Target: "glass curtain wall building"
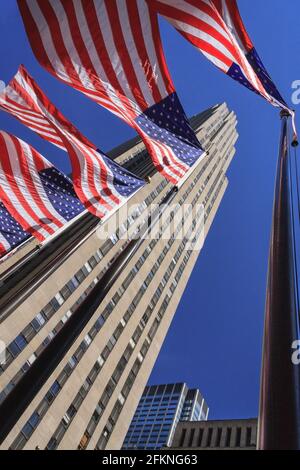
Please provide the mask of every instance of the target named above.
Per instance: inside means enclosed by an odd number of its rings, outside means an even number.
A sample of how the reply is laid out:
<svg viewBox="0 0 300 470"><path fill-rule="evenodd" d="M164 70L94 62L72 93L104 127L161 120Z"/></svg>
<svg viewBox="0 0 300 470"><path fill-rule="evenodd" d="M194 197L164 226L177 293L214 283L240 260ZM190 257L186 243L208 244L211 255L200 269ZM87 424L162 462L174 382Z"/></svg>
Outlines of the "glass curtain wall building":
<svg viewBox="0 0 300 470"><path fill-rule="evenodd" d="M169 446L172 441L176 427L179 421L192 421L207 420L209 410L207 405L198 389L188 389L187 385L183 383L177 383L175 384L157 385L147 386L144 391L130 426L123 445L123 449L150 449L148 450L160 449L165 446Z"/></svg>

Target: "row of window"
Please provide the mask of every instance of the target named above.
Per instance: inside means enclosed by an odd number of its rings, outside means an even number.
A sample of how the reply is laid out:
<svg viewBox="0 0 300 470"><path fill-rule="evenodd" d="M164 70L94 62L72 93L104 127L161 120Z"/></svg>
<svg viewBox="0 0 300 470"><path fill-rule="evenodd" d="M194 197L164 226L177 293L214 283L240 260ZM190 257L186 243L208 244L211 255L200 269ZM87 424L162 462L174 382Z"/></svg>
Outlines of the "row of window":
<svg viewBox="0 0 300 470"><path fill-rule="evenodd" d="M110 396L110 392L118 381L128 361L132 351L140 336L148 320L146 311L140 323L140 324L137 328L125 353L126 357L122 358L117 367L108 385L107 386L109 390L105 389L102 397L98 405L98 409L94 413L88 426L88 433L90 437L92 431L96 428L98 422L106 406ZM170 240L156 262L133 300L131 305L124 316L124 319L127 323L135 310L148 286L154 277L171 245ZM53 436L49 442L47 448L50 449L57 447L68 427L72 419L69 419L67 425L63 419ZM169 221L167 220L162 228L161 236L164 230L168 227ZM154 298L160 298L159 286L154 295ZM115 341L107 353L110 353L115 343ZM146 259L145 254L148 250L148 246L147 248L142 256ZM158 240L152 240L152 243L156 244ZM97 367L97 376L101 369ZM175 266L176 262L171 265ZM170 213L170 218L173 216ZM176 229L179 230L180 226ZM176 237L176 231L174 235ZM106 360L108 356L104 358ZM173 245L174 238L172 242Z"/></svg>
<svg viewBox="0 0 300 470"><path fill-rule="evenodd" d="M194 183L194 185L196 181L199 180L200 177L203 172L203 168L200 173L196 178ZM73 358L71 358L69 366L71 366L71 371L72 369L72 362L75 361L71 359ZM187 189L186 194L188 194L190 189L189 187L188 190ZM17 448L14 446L13 444L13 448ZM18 444L18 448L20 448L19 446ZM99 323L99 320L98 321ZM75 367L75 364L74 365ZM67 366L68 368L68 365Z"/></svg>
<svg viewBox="0 0 300 470"><path fill-rule="evenodd" d="M141 178L143 178L147 176L152 177L150 176L156 172L153 162L151 158L146 150L136 152L135 156L131 155L128 162L122 163L125 168L134 173Z"/></svg>
<svg viewBox="0 0 300 470"><path fill-rule="evenodd" d="M225 158L223 157L224 153L230 153L232 150L234 143L236 140L237 136L235 128L234 128L229 132L228 136L225 132L221 133L220 132L220 137L216 140L214 140L214 148L221 153L221 159ZM226 127L226 131L230 129L231 125L230 123L225 124L227 125L223 125Z"/></svg>
<svg viewBox="0 0 300 470"><path fill-rule="evenodd" d="M55 327L49 334L37 349L28 359L20 369L6 386L0 393L0 402L2 402L10 392L14 388L21 378L27 371L41 353L66 322L70 317L74 311L69 310ZM96 283L100 276L92 282L76 302L76 308L85 298Z"/></svg>
<svg viewBox="0 0 300 470"><path fill-rule="evenodd" d="M179 398L177 393L174 395L169 395L161 397L155 398L151 398L144 400L141 399L140 404L141 408L143 408L148 409L149 407L168 406L170 405L168 404L175 404L177 403Z"/></svg>
<svg viewBox="0 0 300 470"><path fill-rule="evenodd" d="M226 178L225 174L224 176L221 180L217 188L209 205L206 209L206 212L204 220L206 222L207 219L209 214L210 213L213 206L223 186L223 184Z"/></svg>
<svg viewBox="0 0 300 470"><path fill-rule="evenodd" d="M214 142L217 147L226 136L226 131L232 127L235 123L236 122L236 118L232 119L232 116L234 116L233 112L230 112L228 116L226 117L225 121L221 122L218 130L219 136L218 138L214 138ZM223 132L219 132L222 128ZM234 129L233 129L234 131L236 130Z"/></svg>
<svg viewBox="0 0 300 470"><path fill-rule="evenodd" d="M214 428L213 426L208 428L199 428L201 429L193 428L189 429L183 428L179 443L179 447L192 447L211 448L209 447L218 448L229 448L248 447L255 446L255 439L253 439L253 431L252 427L246 427L244 435L242 438L242 428L240 427L233 428L229 427L224 428L220 427ZM232 433L234 429L236 433Z"/></svg>
<svg viewBox="0 0 300 470"><path fill-rule="evenodd" d="M97 265L103 257L101 250L98 250L73 277L68 282L60 291L34 318L10 344L7 348L7 358L6 362L2 367L1 372L3 372L25 348L36 335L45 325L60 308L63 304L72 294L77 288L88 276ZM70 313L74 313L73 312L77 306L76 304L72 308Z"/></svg>
<svg viewBox="0 0 300 470"><path fill-rule="evenodd" d="M221 156L217 159L212 168L210 172L203 183L202 188L204 189L206 186L208 182L214 173L219 164L221 160L224 160L224 164L227 161L231 152L232 141L230 140L231 134L227 142L227 147L225 155L225 157ZM214 189L214 185L212 185L207 194L203 202L204 208L209 200ZM222 167L215 179L215 181L219 178L222 173Z"/></svg>
<svg viewBox="0 0 300 470"><path fill-rule="evenodd" d="M145 425L141 425L139 429L137 426L132 432L129 428L125 441L130 441L134 436L135 438L140 435L152 433L156 433L161 434L161 433L169 431L170 426L169 422L167 423L164 422L163 424L154 422L154 423L149 424L148 421Z"/></svg>
<svg viewBox="0 0 300 470"><path fill-rule="evenodd" d="M94 326L86 337L83 343L79 347L68 363L61 375L63 374L63 376L59 378L58 382L60 382L61 388L78 363L87 348L109 315L117 304L127 287L136 275L139 269L135 266L130 272L123 284L106 307L105 311L100 316ZM101 358L101 362L106 360L116 341L117 340L112 338L102 353ZM18 448L19 449L25 445L26 442L21 433L10 447L14 449ZM159 240L153 240L143 253L142 258L144 262L157 242ZM40 414L39 423L45 413ZM165 222L164 230L168 226L168 221ZM153 278L154 274L153 276L149 276L149 282ZM27 435L25 439L28 439ZM138 263L140 263L139 259Z"/></svg>
<svg viewBox="0 0 300 470"><path fill-rule="evenodd" d="M139 424L141 422L146 422L151 421L157 417L163 417L166 419L173 417L177 407L175 407L170 410L169 409L165 410L159 409L155 411L156 410L151 410L151 412L149 413L140 413L138 414L136 413L132 421L131 425L134 426L135 424Z"/></svg>
<svg viewBox="0 0 300 470"><path fill-rule="evenodd" d="M134 433L127 437L126 438L124 442L124 446L127 446L128 448L133 447L142 443L143 440L149 441L150 437L152 439L158 440L163 439L166 444L167 437L168 439L170 429L172 425L172 421L171 423L170 421L168 430L165 432L150 430L147 432L146 430L140 433Z"/></svg>
<svg viewBox="0 0 300 470"><path fill-rule="evenodd" d="M152 325L148 333L148 339L152 342L158 328L161 320L166 312L167 308L172 296L172 292L170 288L170 292L166 295L164 300L162 303L157 316ZM96 448L99 449L104 449L109 438L111 431L108 430L113 424L108 419L108 422L102 433L102 434ZM185 255L181 264L179 267L178 272L182 273L187 265L189 259L193 251L188 251ZM185 238L182 242L181 247L187 243L188 238ZM182 248L181 253L184 252Z"/></svg>
<svg viewBox="0 0 300 470"><path fill-rule="evenodd" d="M179 394L177 393L173 394L166 394L158 397L154 395L150 398L142 397L140 401L141 405L143 403L155 403L168 401L173 400L177 401L179 397Z"/></svg>
<svg viewBox="0 0 300 470"><path fill-rule="evenodd" d="M12 356L9 352L8 356L11 360L6 361L5 369L10 364L13 357L16 357L27 345L36 334L60 307L97 265L106 253L107 242L117 242L116 234L108 239L99 251L98 251L89 260L62 289L48 305L45 309L43 309L13 342L7 347L15 354ZM92 282L75 303L69 311L65 314L57 325L49 334L36 351L34 352L0 394L0 402L3 401L8 394L28 369L66 322L86 297L111 264L114 258L105 267L97 278ZM141 214L141 210L145 207L146 202L150 203L163 188L166 184L160 184L135 211L133 216L129 216L127 221L118 229L118 236L123 235L126 225L131 225L137 216Z"/></svg>
<svg viewBox="0 0 300 470"><path fill-rule="evenodd" d="M99 440L96 446L96 450L101 450L105 449L113 429L116 424L117 419L111 417L115 414L115 410L117 409L117 418L119 415L129 394L128 390L125 398L124 402L121 407L119 403L121 402L117 401L109 418L107 423L102 432ZM159 327L161 321L166 311L170 301L172 297L172 293L170 290L166 295L163 301L156 317L149 331L145 342L147 342L147 349L145 354L147 353L152 342ZM135 378L142 364L136 361L128 377L127 381L129 380L130 385L130 389L132 388ZM193 252L188 250L184 257L179 269L183 272L188 263L190 257ZM188 239L186 237L182 242L181 246L187 243ZM135 372L133 372L134 366L135 368ZM133 378L131 374L134 376Z"/></svg>
<svg viewBox="0 0 300 470"><path fill-rule="evenodd" d="M152 418L150 417L161 416L169 416L173 415L176 409L176 406L175 406L171 408L173 409L166 408L162 408L158 407L156 410L152 408L146 412L142 412L144 413L137 412L135 417L134 418L133 422L136 421L143 420L147 417ZM150 414L149 412L150 410Z"/></svg>
<svg viewBox="0 0 300 470"><path fill-rule="evenodd" d="M157 435L145 436L143 437L133 444L129 443L124 443L123 448L128 450L132 449L137 448L143 449L148 448L149 445L154 445L152 446L158 449L164 446L168 438L168 432L167 434ZM151 437L150 439L148 438Z"/></svg>
<svg viewBox="0 0 300 470"><path fill-rule="evenodd" d="M206 140L210 142L212 139L212 138L218 131L222 126L224 122L224 118L223 120L221 120L219 115L218 114L206 128L205 126L206 132Z"/></svg>
<svg viewBox="0 0 300 470"><path fill-rule="evenodd" d="M87 277L90 273L100 262L109 251L126 232L136 219L153 201L167 185L167 181L165 180L159 184L135 210L110 238L105 242L85 264L63 287L39 313L34 318L8 346L6 352L6 362L0 366L0 374L9 367L14 360L25 348L35 336L45 325L60 308L64 303ZM24 365L25 371L31 364L32 356ZM72 314L78 306L76 302L70 310Z"/></svg>
<svg viewBox="0 0 300 470"><path fill-rule="evenodd" d="M83 301L89 294L93 288L97 283L103 276L112 262L112 259L103 269L100 273L85 290L77 300L70 310L66 313L55 327L26 362L7 385L0 393L0 404L10 392L14 388L21 378L27 371L41 353L47 346L49 343L56 335L74 312ZM117 255L121 252L124 247L124 246L118 251ZM91 272L91 268L88 269L86 268L89 273ZM88 343L88 338L85 338L86 343Z"/></svg>

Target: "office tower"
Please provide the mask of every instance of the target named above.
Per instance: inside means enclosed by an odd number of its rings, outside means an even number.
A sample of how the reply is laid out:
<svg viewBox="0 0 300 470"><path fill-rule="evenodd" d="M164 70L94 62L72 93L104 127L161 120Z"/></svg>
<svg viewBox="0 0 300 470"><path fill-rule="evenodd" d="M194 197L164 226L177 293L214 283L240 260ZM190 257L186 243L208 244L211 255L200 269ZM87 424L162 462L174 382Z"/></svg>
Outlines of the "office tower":
<svg viewBox="0 0 300 470"><path fill-rule="evenodd" d="M113 150L109 156L141 177L148 177L148 184L133 196L128 203L129 213L119 209L117 227L111 223L115 216L95 228L99 221L88 213L43 249L37 248L32 241L1 265L0 304L1 339L7 345L6 360L0 371L1 390L0 401L1 412L5 418L0 425L1 449L120 449L133 416L199 253L190 248L187 237L178 237L183 222L189 221L189 234L201 219L204 224L204 238L208 233L227 186L226 171L235 153L234 145L237 139L235 114L229 111L226 104L220 104L190 119L199 139L208 154L194 169L172 200L174 211L165 217L156 236L146 239L129 261L102 301L97 303L97 286L101 286L108 270L122 254L128 243L126 233L134 227L138 217L148 219L147 208L160 202L173 187L155 169L140 140L136 138Z"/></svg>
<svg viewBox="0 0 300 470"><path fill-rule="evenodd" d="M215 420L203 422L179 422L174 433L173 440L171 444L171 449L183 450L184 449L192 451L195 450L256 450L257 428L257 419L237 419L235 420Z"/></svg>
<svg viewBox="0 0 300 470"><path fill-rule="evenodd" d="M187 385L182 383L146 386L130 426L123 445L123 449L150 449L148 450L160 449L165 446L169 446L172 441L175 430L179 421L192 421L207 420L209 410L207 405L198 389L188 389Z"/></svg>

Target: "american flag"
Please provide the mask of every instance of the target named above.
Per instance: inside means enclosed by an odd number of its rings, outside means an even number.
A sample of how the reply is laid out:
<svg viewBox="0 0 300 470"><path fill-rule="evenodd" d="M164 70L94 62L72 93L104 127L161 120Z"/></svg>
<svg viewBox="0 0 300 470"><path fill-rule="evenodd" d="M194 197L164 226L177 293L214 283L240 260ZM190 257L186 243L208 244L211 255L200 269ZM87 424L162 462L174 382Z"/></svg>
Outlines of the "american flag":
<svg viewBox="0 0 300 470"><path fill-rule="evenodd" d="M0 109L8 112L13 115L25 125L37 133L44 139L69 152L72 168L74 188L80 200L90 212L102 218L142 187L145 182L111 160L83 135L79 131L54 105L47 97L22 65L15 76L0 95Z"/></svg>
<svg viewBox="0 0 300 470"><path fill-rule="evenodd" d="M12 250L16 248L24 242L30 237L30 234L24 231L21 226L10 214L2 203L0 201L0 259L7 254Z"/></svg>
<svg viewBox="0 0 300 470"><path fill-rule="evenodd" d="M55 233L68 222L81 213L84 209L74 192L71 180L52 165L34 149L22 140L4 131L0 131L0 199L11 216L20 224L22 228L42 242Z"/></svg>
<svg viewBox="0 0 300 470"><path fill-rule="evenodd" d="M120 117L137 131L143 140L156 167L165 177L175 184L182 178L189 169L204 153L190 125L176 93L165 61L159 31L157 15L151 11L144 0L19 0L19 6L32 48L39 62L54 76L85 94Z"/></svg>
<svg viewBox="0 0 300 470"><path fill-rule="evenodd" d="M252 43L241 18L236 0L146 0L149 6L153 11L162 15L190 42L205 55L208 59L229 76L252 91L260 95L273 105L286 110L294 118L294 113L288 107L265 68ZM296 132L295 126L293 121L294 132Z"/></svg>

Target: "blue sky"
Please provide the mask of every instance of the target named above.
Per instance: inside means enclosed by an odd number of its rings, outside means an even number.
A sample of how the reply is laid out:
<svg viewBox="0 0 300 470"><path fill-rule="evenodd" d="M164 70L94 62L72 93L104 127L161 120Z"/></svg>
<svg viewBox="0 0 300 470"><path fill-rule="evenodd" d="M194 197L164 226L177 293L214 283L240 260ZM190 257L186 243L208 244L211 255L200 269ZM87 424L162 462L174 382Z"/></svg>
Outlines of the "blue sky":
<svg viewBox="0 0 300 470"><path fill-rule="evenodd" d="M239 137L236 155L228 173L229 186L204 248L199 258L151 377L151 383L186 381L189 386L200 388L211 409L210 418L232 418L256 416L258 411L259 377L269 240L278 140L280 124L278 111L221 73L162 20L161 27L167 61L179 95L189 116L224 100L237 115ZM7 82L15 73L20 63L24 64L55 104L100 148L106 151L134 135L133 131L114 116L77 92L57 81L40 67L33 56L25 35L15 2L8 0L1 0L0 33L0 80ZM270 73L289 103L292 96L291 83L300 78L298 54L300 43L299 22L300 6L298 0L239 0L240 9L252 38ZM43 141L6 114L0 112L0 128L13 133L29 142L62 170L68 171L68 162L64 153Z"/></svg>

